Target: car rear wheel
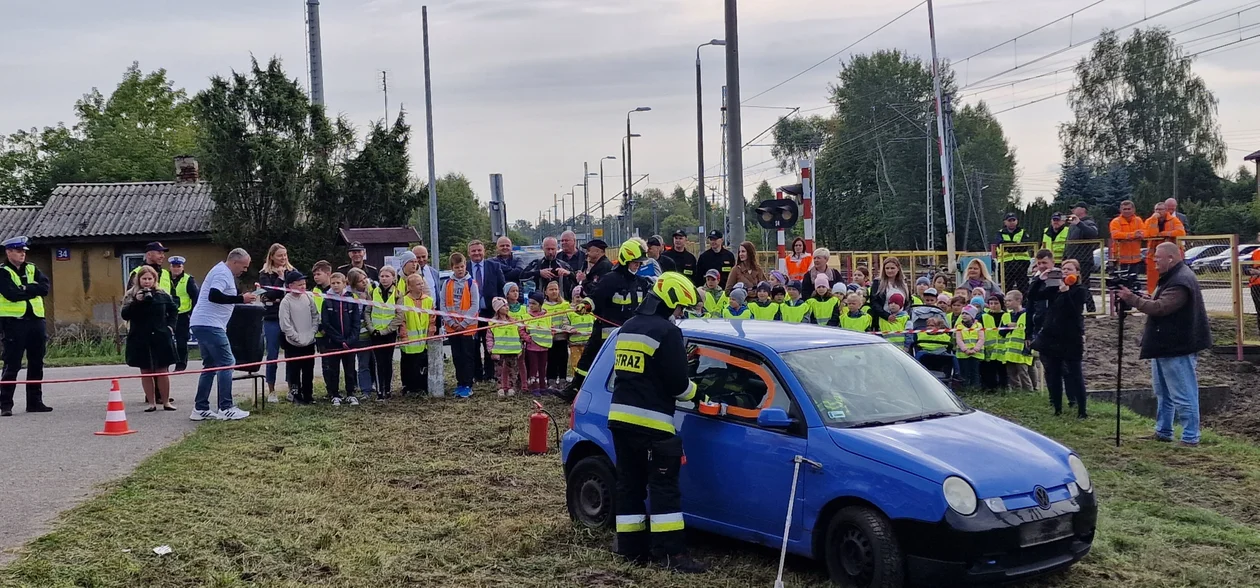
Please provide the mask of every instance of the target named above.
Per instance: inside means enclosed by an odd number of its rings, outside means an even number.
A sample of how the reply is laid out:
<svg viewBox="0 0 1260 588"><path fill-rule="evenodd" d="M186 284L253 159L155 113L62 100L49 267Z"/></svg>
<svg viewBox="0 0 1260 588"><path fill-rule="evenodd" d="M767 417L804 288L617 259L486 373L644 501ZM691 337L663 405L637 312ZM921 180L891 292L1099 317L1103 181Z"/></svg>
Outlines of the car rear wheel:
<svg viewBox="0 0 1260 588"><path fill-rule="evenodd" d="M614 466L608 458L601 455L583 458L572 469L566 481L566 501L571 518L586 527L593 529L612 529L615 518L614 500L616 480Z"/></svg>
<svg viewBox="0 0 1260 588"><path fill-rule="evenodd" d="M847 588L901 588L904 584L904 563L898 543L888 519L870 508L854 506L842 509L829 522L826 533L824 555L829 576L834 583Z"/></svg>

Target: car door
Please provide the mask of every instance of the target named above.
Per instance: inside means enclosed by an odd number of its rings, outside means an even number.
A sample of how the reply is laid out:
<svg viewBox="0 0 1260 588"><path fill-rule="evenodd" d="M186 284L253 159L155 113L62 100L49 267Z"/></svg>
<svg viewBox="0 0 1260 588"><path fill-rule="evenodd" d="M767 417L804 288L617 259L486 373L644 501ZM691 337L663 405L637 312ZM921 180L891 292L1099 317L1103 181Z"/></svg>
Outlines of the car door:
<svg viewBox="0 0 1260 588"><path fill-rule="evenodd" d="M759 355L721 345L692 340L688 347L691 357L689 376L697 385L696 401L678 404L681 415L679 433L682 437L687 461L680 476L685 512L711 521L718 531L748 540L773 545L780 542L789 498L795 455L805 456L807 447L805 422L792 395L766 361ZM756 415L763 406L781 408L797 421L785 430L758 427ZM726 402L729 407L725 415L708 415L699 413L696 402L707 398L713 402ZM797 490L798 508L794 510L793 537L802 529L799 505L806 479L802 478Z"/></svg>

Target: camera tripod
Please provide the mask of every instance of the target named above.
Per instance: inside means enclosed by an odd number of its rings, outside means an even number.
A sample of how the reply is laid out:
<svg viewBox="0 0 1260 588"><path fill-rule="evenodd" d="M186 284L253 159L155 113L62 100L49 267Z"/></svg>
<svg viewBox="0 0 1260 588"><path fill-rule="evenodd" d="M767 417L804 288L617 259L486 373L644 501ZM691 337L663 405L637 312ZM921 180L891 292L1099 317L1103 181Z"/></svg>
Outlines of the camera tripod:
<svg viewBox="0 0 1260 588"><path fill-rule="evenodd" d="M1117 296L1117 291L1108 291L1113 299L1113 307L1117 313L1118 318L1117 339L1116 384L1115 393L1116 413L1115 446L1120 447L1121 425L1121 403L1122 381L1125 334L1125 325L1128 311L1132 308Z"/></svg>

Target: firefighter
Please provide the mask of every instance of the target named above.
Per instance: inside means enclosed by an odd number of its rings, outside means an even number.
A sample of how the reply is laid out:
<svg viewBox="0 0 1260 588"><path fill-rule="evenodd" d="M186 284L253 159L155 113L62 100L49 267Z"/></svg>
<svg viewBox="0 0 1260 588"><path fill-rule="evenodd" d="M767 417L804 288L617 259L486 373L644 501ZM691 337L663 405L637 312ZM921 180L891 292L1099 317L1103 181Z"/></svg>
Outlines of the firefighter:
<svg viewBox="0 0 1260 588"><path fill-rule="evenodd" d="M686 554L679 476L683 447L673 425L675 401L691 401L696 395L696 385L688 379L688 358L681 331L673 320L698 302L697 291L689 279L676 272L667 272L657 279L647 297L634 315L622 325L616 340L614 369L616 373L608 419L616 456L616 553L631 562L642 564L655 560L665 568L684 573L703 573L707 569ZM650 513L646 502L651 495Z"/></svg>
<svg viewBox="0 0 1260 588"><path fill-rule="evenodd" d="M604 329L621 325L631 318L651 287L651 282L646 278L637 276L636 273L647 256L646 249L639 240L631 239L624 242L618 250L615 268L587 286L583 286L583 291L589 293L582 306L582 312L593 312L596 316L591 336L576 367L573 380L560 394L568 403L575 398L602 344Z"/></svg>

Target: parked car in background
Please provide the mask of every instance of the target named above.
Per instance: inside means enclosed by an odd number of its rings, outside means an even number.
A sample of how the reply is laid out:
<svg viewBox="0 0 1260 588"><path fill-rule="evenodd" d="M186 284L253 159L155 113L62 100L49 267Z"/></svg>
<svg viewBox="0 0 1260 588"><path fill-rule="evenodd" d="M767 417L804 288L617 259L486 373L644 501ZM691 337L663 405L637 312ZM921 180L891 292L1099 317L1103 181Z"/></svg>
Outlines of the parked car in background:
<svg viewBox="0 0 1260 588"><path fill-rule="evenodd" d="M1237 260L1244 263L1241 267L1245 267L1250 262L1252 252L1256 250L1260 245L1243 245L1239 247L1239 254ZM1234 260L1227 255L1226 259L1222 260L1220 266L1222 271L1231 271Z"/></svg>
<svg viewBox="0 0 1260 588"><path fill-rule="evenodd" d="M1005 582L1067 568L1089 553L1095 533L1097 506L1092 482L1081 459L1065 446L1018 425L971 408L906 353L879 337L824 327L760 321L682 320L689 358L689 376L698 388L694 401L677 403L674 424L686 453L679 477L685 526L779 549L798 455L820 465L801 465L786 550L822 562L833 580L843 586L895 588L911 583L936 587L962 582ZM593 528L610 528L615 518L616 456L607 423L614 377L615 331L602 347L575 402L562 447L568 509L575 522Z"/></svg>
<svg viewBox="0 0 1260 588"><path fill-rule="evenodd" d="M1191 264L1195 261L1199 259L1210 257L1223 253L1229 248L1229 244L1212 244L1210 245L1200 245L1186 250L1184 254L1184 260L1187 264Z"/></svg>
<svg viewBox="0 0 1260 588"><path fill-rule="evenodd" d="M1201 256L1190 264L1191 269L1196 272L1215 271L1229 271L1232 265L1234 257L1228 249L1214 255L1205 257ZM1248 245L1240 245L1238 251L1239 253L1238 258L1242 260L1249 260L1251 252L1260 247L1257 243Z"/></svg>

